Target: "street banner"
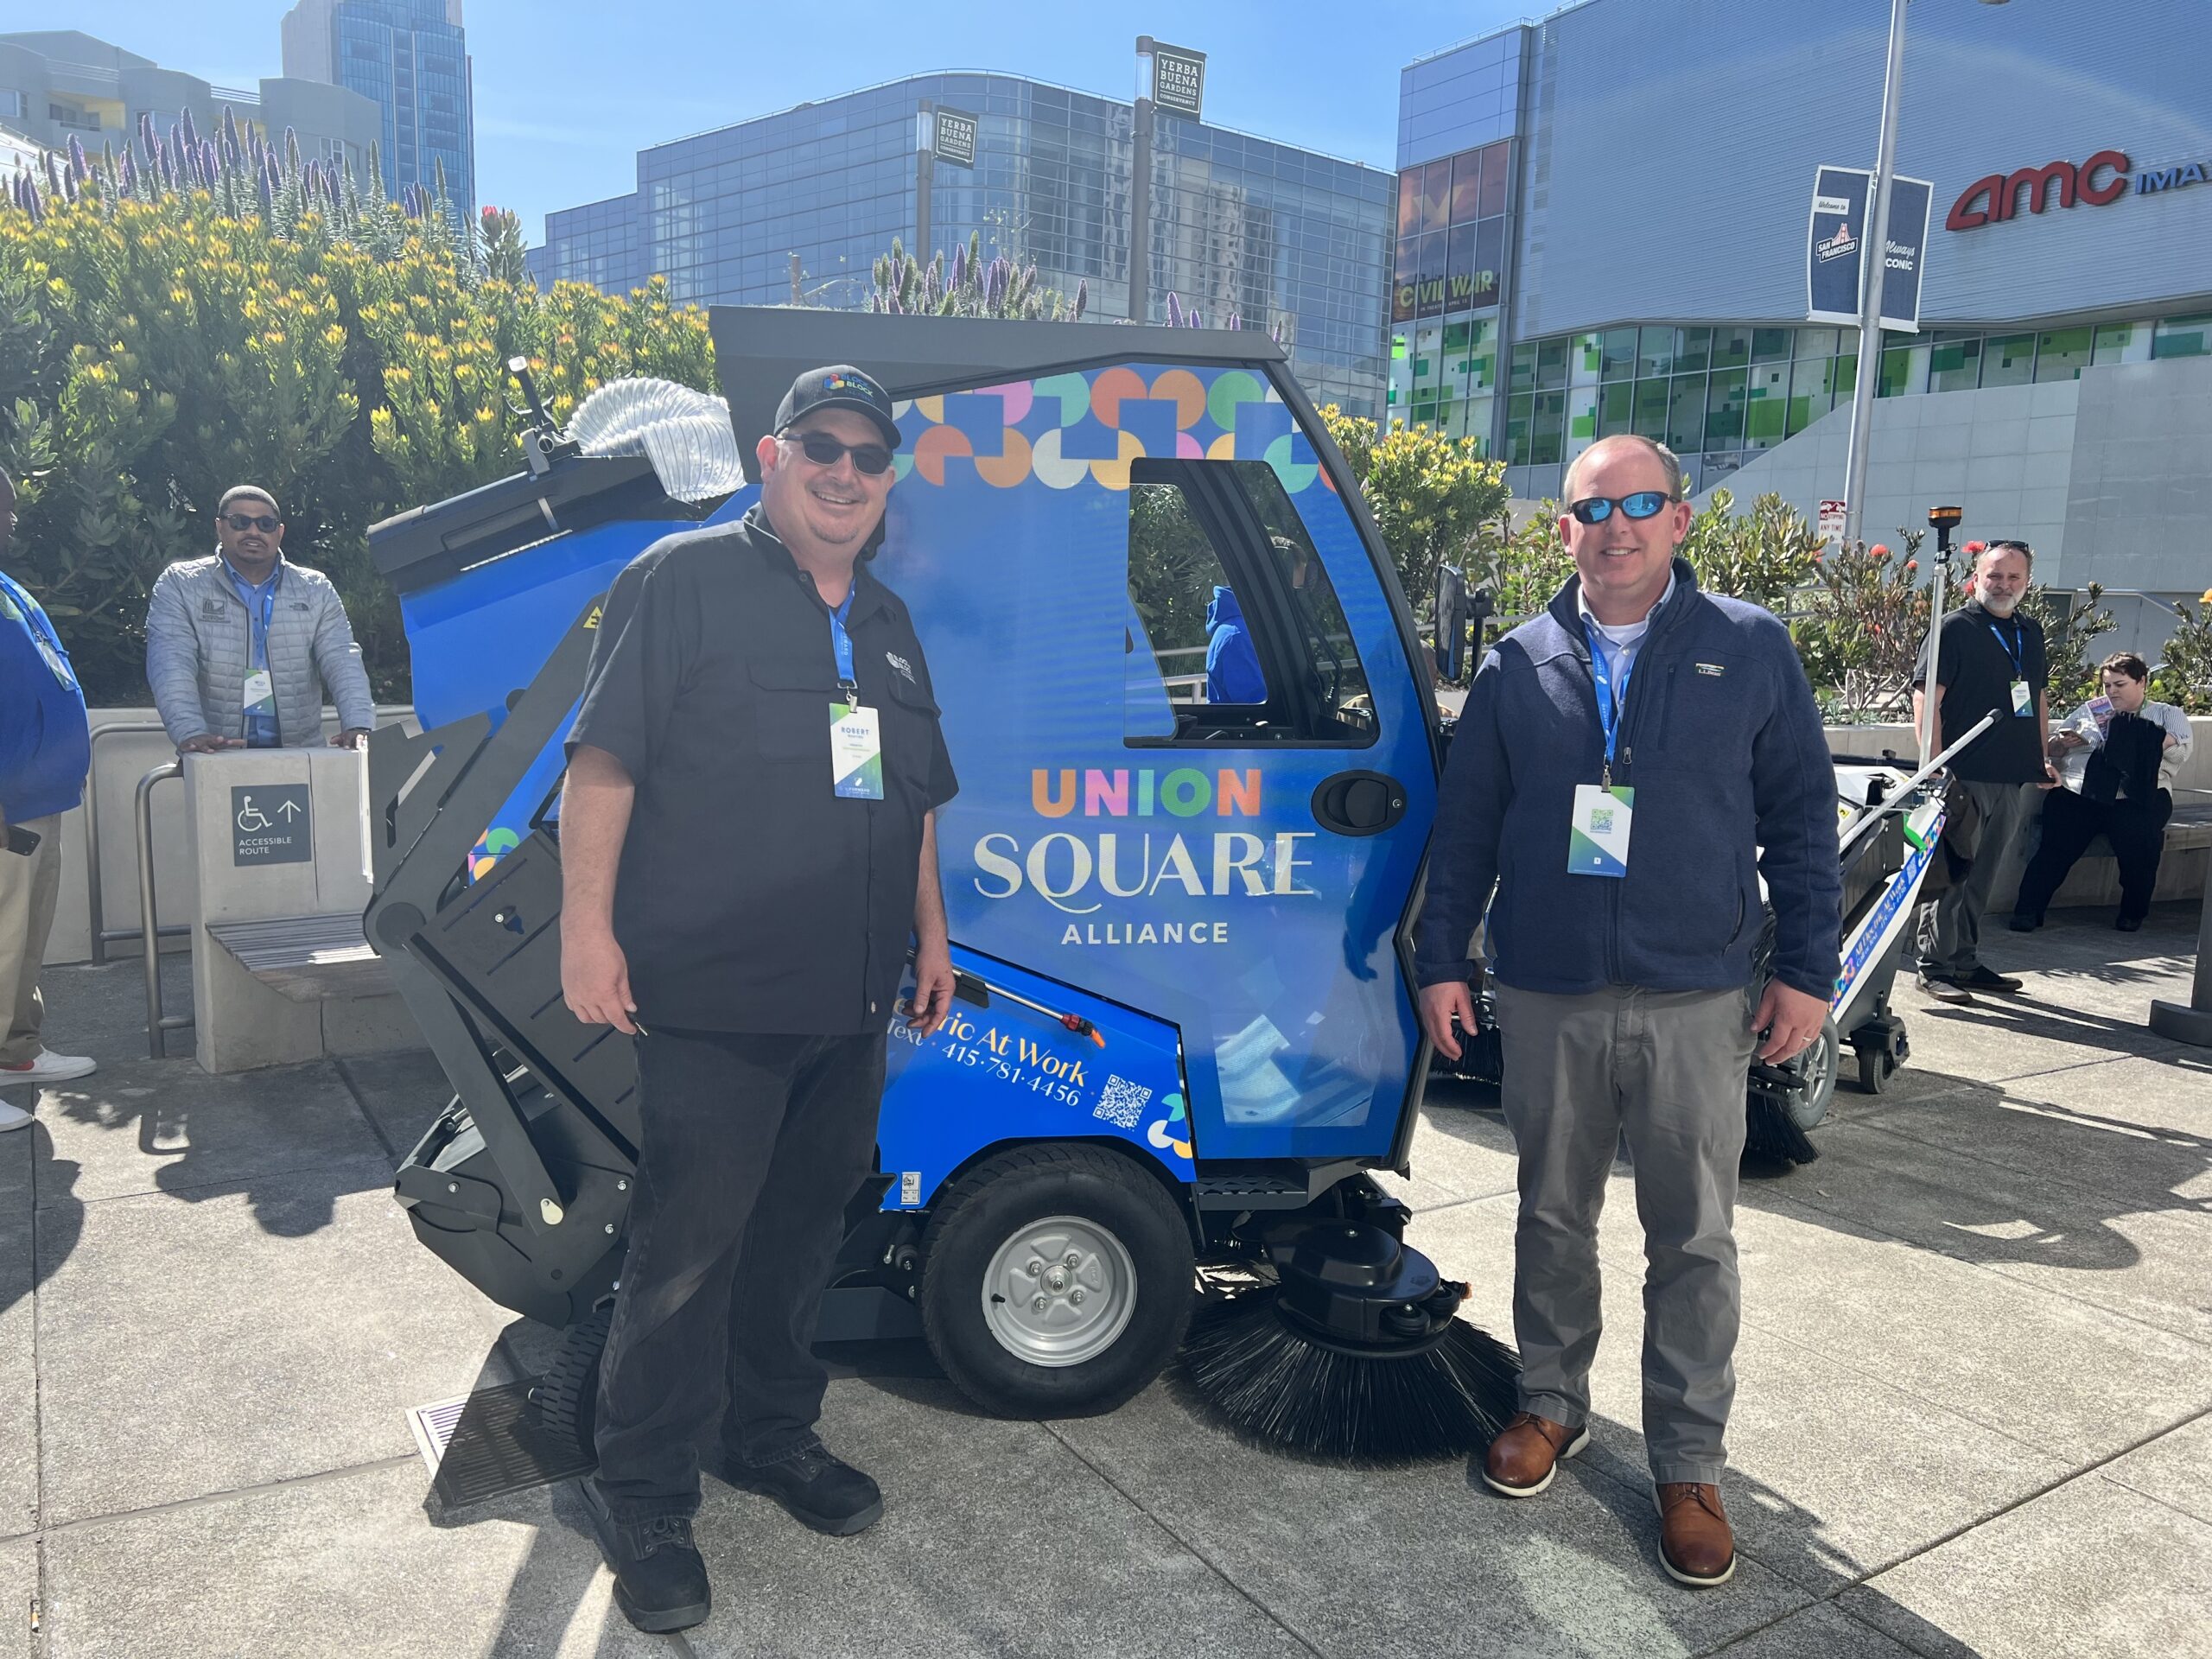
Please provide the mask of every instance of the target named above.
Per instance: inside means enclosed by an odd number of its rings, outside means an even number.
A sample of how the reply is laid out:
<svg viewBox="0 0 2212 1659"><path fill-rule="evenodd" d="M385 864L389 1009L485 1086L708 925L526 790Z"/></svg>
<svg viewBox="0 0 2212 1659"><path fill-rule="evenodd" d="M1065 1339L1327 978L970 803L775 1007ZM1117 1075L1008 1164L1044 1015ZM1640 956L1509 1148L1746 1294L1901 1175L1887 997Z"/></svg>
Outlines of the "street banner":
<svg viewBox="0 0 2212 1659"><path fill-rule="evenodd" d="M1859 316L1861 255L1871 174L1864 170L1823 166L1817 170L1808 232L1808 321L1842 325L1856 325Z"/></svg>
<svg viewBox="0 0 2212 1659"><path fill-rule="evenodd" d="M935 111L933 152L937 161L965 168L975 167L979 118L971 113L941 106Z"/></svg>
<svg viewBox="0 0 2212 1659"><path fill-rule="evenodd" d="M1202 119L1205 54L1154 41L1151 52L1152 75L1151 99L1160 107L1195 120Z"/></svg>
<svg viewBox="0 0 2212 1659"><path fill-rule="evenodd" d="M1872 175L1867 170L1823 166L1817 170L1808 237L1808 321L1850 326L1859 322L1862 262L1866 246ZM1895 177L1892 185L1883 277L1880 322L1885 330L1917 333L1922 273L1933 187L1926 181Z"/></svg>
<svg viewBox="0 0 2212 1659"><path fill-rule="evenodd" d="M1905 333L1918 332L1924 257L1927 250L1933 187L1929 181L1895 177L1889 207L1880 321L1885 330Z"/></svg>

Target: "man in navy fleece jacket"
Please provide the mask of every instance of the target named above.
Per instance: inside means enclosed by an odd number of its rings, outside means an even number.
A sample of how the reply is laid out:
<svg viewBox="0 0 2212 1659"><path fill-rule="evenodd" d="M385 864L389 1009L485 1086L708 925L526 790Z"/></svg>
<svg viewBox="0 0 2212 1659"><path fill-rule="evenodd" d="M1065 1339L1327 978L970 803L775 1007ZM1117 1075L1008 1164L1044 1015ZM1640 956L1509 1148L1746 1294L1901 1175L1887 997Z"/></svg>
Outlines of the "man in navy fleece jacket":
<svg viewBox="0 0 2212 1659"><path fill-rule="evenodd" d="M1489 1449L1484 1478L1503 1497L1531 1497L1550 1484L1557 1459L1586 1446L1590 1372L1600 1327L1596 1224L1618 1140L1627 1137L1647 1247L1643 1421L1662 1519L1661 1563L1680 1582L1714 1586L1733 1573L1734 1542L1719 1494L1740 1304L1732 1221L1751 1054L1784 1060L1819 1038L1838 967L1840 888L1834 776L1816 705L1785 628L1757 605L1701 594L1690 564L1674 556L1692 518L1675 455L1649 439L1602 439L1569 467L1559 528L1578 570L1545 611L1500 640L1481 664L1458 726L1443 780L1416 955L1424 1029L1452 1057L1477 1020L1465 973L1469 941L1486 907L1503 1055L1503 1103L1520 1157L1515 1319L1524 1366L1519 1413ZM1746 989L1762 920L1760 877L1775 913L1774 975L1754 1009Z"/></svg>
<svg viewBox="0 0 2212 1659"><path fill-rule="evenodd" d="M89 736L84 698L52 622L30 594L0 570L0 826L14 832L10 849L0 849L0 1086L38 1084L84 1076L96 1068L90 1058L50 1054L40 1042L43 1007L36 982L55 910L60 866L60 815L79 804L89 762ZM0 559L6 556L16 521L16 493L12 480L0 471ZM24 1127L32 1116L21 1107L0 1101L0 1132Z"/></svg>

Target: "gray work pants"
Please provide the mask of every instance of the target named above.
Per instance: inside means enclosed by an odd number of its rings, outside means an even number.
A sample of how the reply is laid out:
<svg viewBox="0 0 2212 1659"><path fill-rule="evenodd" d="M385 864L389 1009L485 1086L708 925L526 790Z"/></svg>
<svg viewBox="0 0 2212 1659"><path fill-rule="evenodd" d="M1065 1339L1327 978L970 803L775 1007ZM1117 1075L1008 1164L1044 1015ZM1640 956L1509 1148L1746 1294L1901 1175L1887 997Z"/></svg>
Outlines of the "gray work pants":
<svg viewBox="0 0 2212 1659"><path fill-rule="evenodd" d="M2000 863L2034 808L2041 806L2041 792L2026 785L1955 780L1950 788L1968 797L1980 820L1969 868L1936 899L1919 907L1916 940L1922 969L1955 976L1970 975L1980 964L1978 950L1981 924Z"/></svg>
<svg viewBox="0 0 2212 1659"><path fill-rule="evenodd" d="M1746 1125L1746 1074L1754 1041L1745 990L1669 993L1620 986L1576 996L1529 992L1497 985L1497 1017L1503 1043L1503 1108L1518 1147L1520 1209L1516 1237L1515 1326L1522 1362L1522 1408L1574 1427L1585 1422L1590 1406L1588 1378L1602 1329L1597 1225L1618 1141L1624 1134L1633 1162L1637 1203L1645 1236L1643 1427L1655 1482L1717 1482L1726 1461L1725 1430L1732 1399L1740 1294L1732 1217Z"/></svg>

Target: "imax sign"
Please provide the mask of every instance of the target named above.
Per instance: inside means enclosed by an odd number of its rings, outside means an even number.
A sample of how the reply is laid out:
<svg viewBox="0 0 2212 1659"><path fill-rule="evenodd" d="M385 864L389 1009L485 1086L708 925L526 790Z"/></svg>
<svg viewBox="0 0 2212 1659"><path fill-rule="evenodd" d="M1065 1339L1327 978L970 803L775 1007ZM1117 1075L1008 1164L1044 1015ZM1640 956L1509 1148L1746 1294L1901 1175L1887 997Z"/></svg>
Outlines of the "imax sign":
<svg viewBox="0 0 2212 1659"><path fill-rule="evenodd" d="M1977 180L1958 196L1944 222L1948 231L1964 232L2012 219L2023 210L2040 215L2049 209L2110 206L2129 193L2147 196L2212 181L2212 162L2190 162L2157 169L2134 170L2126 152L2104 149L2078 166L2065 159Z"/></svg>

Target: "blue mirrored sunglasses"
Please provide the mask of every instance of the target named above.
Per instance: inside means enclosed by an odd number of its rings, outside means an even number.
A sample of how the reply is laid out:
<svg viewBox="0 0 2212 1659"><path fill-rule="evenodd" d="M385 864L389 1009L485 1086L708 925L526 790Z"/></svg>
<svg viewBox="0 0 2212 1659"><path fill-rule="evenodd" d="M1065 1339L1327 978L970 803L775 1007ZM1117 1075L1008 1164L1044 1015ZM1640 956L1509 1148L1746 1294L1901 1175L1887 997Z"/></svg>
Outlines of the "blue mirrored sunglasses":
<svg viewBox="0 0 2212 1659"><path fill-rule="evenodd" d="M1656 515L1669 504L1670 497L1664 491L1643 491L1616 499L1586 498L1572 503L1569 511L1577 520L1586 525L1593 525L1605 521L1618 506L1630 520L1644 520Z"/></svg>

